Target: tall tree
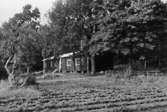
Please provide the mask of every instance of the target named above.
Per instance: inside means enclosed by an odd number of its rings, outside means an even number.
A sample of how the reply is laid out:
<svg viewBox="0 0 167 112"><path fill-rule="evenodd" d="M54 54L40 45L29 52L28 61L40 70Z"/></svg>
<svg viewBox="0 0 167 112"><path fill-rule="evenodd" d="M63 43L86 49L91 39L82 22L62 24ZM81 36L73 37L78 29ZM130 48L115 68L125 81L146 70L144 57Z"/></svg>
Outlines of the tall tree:
<svg viewBox="0 0 167 112"><path fill-rule="evenodd" d="M131 66L132 60L138 59L142 56L147 57L148 52L152 52L155 51L158 46L158 42L163 33L164 29L164 23L166 20L166 5L160 1L150 0L152 1L140 1L142 0L137 1L123 0L116 1L112 0L114 1L103 1L102 7L98 2L97 6L101 8L96 8L97 11L101 13L98 14L98 21L97 21L99 29L95 33L93 37L90 42L93 46L91 50L91 51L98 52L102 51L102 52L107 50L113 52L117 54L122 54L129 57L129 61Z"/></svg>
<svg viewBox="0 0 167 112"><path fill-rule="evenodd" d="M37 8L33 9L32 9L31 5L27 5L23 7L23 11L20 13L15 14L9 21L3 24L2 30L5 37L3 40L4 43L1 48L3 48L0 50L3 50L5 55L4 58L9 57L6 62L5 67L9 75L9 81L12 85L13 84L12 79L13 81L16 74L15 73L16 65L19 64L23 63L22 62L26 63L27 69L29 69L34 60L33 58L36 53L32 53L35 49L31 47L35 47L35 45L34 45L36 40L35 37L38 36L38 30L40 25L39 24L40 13L38 9ZM8 67L8 66L11 60L13 63L13 67L12 72ZM29 45L31 44L32 46ZM20 62L22 63L19 63Z"/></svg>

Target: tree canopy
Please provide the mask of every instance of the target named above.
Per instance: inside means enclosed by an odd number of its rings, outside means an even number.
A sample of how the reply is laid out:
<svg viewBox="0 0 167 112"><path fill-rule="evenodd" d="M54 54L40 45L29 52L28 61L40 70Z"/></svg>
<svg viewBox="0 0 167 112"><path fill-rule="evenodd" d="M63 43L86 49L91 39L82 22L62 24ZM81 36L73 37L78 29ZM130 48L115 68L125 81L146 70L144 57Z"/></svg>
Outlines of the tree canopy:
<svg viewBox="0 0 167 112"><path fill-rule="evenodd" d="M3 56L2 58L6 59L11 56L15 56L15 59L13 60L17 61L17 64L20 64L30 67L34 64L36 64L34 60L38 54L37 52L38 48L37 42L39 37L39 33L38 32L40 25L39 23L40 13L38 9L39 8L36 8L32 9L31 5L27 5L23 7L23 11L20 13L15 14L14 17L10 18L11 19L7 22L3 24L2 28L3 38L1 39L2 45L1 43L1 48L0 50L3 51L1 56Z"/></svg>
<svg viewBox="0 0 167 112"><path fill-rule="evenodd" d="M157 58L154 60L160 59L161 55L165 56L165 54L160 52L165 49L165 41L167 13L167 5L160 0L68 0L64 1L60 0L53 4L52 9L48 13L49 25L40 25L39 18L40 20L40 13L38 8L34 8L30 5L24 6L22 12L15 14L8 22L4 23L0 31L0 56L2 60L6 61L9 56L14 55L18 64L27 66L31 68L41 63L42 58L46 58L52 56L57 56L63 53L68 52L72 52L79 51L85 56L91 59L93 64L93 57L99 54L106 52L110 52L117 56L117 55L121 55L131 60L148 59L153 56Z"/></svg>

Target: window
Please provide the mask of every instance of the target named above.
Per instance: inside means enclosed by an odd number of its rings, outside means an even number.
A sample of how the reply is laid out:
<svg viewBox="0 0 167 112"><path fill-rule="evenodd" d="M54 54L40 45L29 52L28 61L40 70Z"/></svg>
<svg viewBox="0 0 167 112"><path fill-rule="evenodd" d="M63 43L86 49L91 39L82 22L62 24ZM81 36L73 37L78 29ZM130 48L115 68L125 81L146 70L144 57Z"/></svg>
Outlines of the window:
<svg viewBox="0 0 167 112"><path fill-rule="evenodd" d="M72 65L72 59L67 59L67 65L68 67Z"/></svg>
<svg viewBox="0 0 167 112"><path fill-rule="evenodd" d="M75 60L76 66L79 66L80 64L80 58L76 58Z"/></svg>

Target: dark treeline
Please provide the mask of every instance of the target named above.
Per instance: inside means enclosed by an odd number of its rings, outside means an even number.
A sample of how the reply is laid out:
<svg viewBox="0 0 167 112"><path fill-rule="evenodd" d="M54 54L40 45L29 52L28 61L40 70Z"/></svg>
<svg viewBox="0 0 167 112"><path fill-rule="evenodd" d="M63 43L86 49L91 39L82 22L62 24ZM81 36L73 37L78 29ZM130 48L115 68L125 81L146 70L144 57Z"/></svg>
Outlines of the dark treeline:
<svg viewBox="0 0 167 112"><path fill-rule="evenodd" d="M105 52L110 52L116 57L115 63L120 64L125 62L131 66L134 62L139 61L144 61L144 66L164 67L167 65L167 51L166 53L167 45L167 40L166 36L167 30L166 23L167 25L167 5L159 0L69 0L63 1L59 0L58 2L54 3L52 9L48 14L49 25L41 25L39 21L40 15L38 8L32 8L30 4L23 7L23 11L14 15L8 22L4 23L0 30L0 51L1 65L5 65L6 62L11 56L13 65L10 69L16 72L28 72L36 70L40 70L42 67L42 62L41 60L51 56L57 56L63 53L68 52L72 52L79 51L89 60L87 64L91 64L91 72L92 74L96 71L94 66L95 62L95 56L101 54ZM86 70L89 72L89 69ZM121 61L121 59L125 59Z"/></svg>

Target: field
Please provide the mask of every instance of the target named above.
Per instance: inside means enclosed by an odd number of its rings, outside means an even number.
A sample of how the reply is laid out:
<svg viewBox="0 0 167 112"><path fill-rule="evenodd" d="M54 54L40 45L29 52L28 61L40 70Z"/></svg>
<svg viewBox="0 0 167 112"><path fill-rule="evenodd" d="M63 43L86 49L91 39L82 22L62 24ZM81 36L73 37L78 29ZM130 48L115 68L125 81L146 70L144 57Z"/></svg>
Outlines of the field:
<svg viewBox="0 0 167 112"><path fill-rule="evenodd" d="M0 112L167 112L167 77L163 76L157 77L150 77L152 76L146 77L142 76L140 77L136 77L132 79L117 79L113 77L101 76L82 76L66 74L69 76L58 77L58 78L54 80L39 80L40 84L38 89L27 88L27 89L24 88L16 90L0 90Z"/></svg>

